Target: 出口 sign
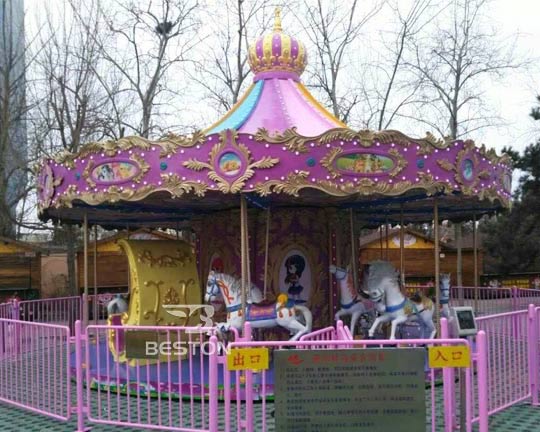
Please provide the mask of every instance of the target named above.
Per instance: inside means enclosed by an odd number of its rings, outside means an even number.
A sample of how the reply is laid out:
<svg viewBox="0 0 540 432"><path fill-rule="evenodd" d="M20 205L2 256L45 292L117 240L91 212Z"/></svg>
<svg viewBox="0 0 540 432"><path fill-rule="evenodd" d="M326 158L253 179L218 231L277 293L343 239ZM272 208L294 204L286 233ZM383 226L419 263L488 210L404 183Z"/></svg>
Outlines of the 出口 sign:
<svg viewBox="0 0 540 432"><path fill-rule="evenodd" d="M308 350L274 351L276 420L276 430L283 432L292 431L320 432L333 431L362 432L406 432L426 430L425 384L424 371L425 351L420 348L386 348L380 349Z"/></svg>

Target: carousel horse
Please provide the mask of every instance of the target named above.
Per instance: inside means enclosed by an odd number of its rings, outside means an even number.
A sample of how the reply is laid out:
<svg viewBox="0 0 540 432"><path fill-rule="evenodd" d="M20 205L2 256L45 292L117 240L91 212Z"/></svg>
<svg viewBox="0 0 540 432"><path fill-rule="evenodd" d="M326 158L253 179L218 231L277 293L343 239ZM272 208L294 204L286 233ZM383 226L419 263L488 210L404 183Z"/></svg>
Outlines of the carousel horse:
<svg viewBox="0 0 540 432"><path fill-rule="evenodd" d="M440 292L440 304L442 308L442 316L448 319L450 318L450 309L449 309L451 276L448 272L444 274L440 274L439 286Z"/></svg>
<svg viewBox="0 0 540 432"><path fill-rule="evenodd" d="M359 294L355 289L353 281L352 274L349 268L343 269L331 264L330 271L335 277L338 282L340 290L340 305L341 307L335 315L335 322L345 316L351 315L351 320L350 327L351 333L354 337L355 327L359 318L364 314L373 314L375 308L373 303L369 300L363 301L359 298L359 295L369 299L369 296L366 296L362 290Z"/></svg>
<svg viewBox="0 0 540 432"><path fill-rule="evenodd" d="M274 327L278 325L285 328L291 332L292 336L291 340L297 340L303 335L311 331L312 325L312 315L309 309L305 306L297 305L289 301L287 294L280 294L275 303L271 303L265 306L260 306L247 303L245 320L251 324L252 328L267 328ZM217 326L222 330L228 330L231 326L238 330L242 330L243 313L241 301L241 280L227 274L211 272L209 274L205 298L205 302L212 302L216 300L217 290L221 293L225 302L227 313L227 322ZM297 313L300 313L305 321L305 325L297 318Z"/></svg>
<svg viewBox="0 0 540 432"><path fill-rule="evenodd" d="M117 294L114 299L113 299L107 304L107 308L108 316L126 313L128 309L128 306L125 300L124 300L120 294Z"/></svg>
<svg viewBox="0 0 540 432"><path fill-rule="evenodd" d="M430 339L435 338L436 330L433 321L434 306L432 301L421 293L417 294L410 298L405 297L401 292L398 280L398 271L394 268L390 262L382 261L375 261L368 266L367 273L367 293L376 306L376 308L380 315L373 324L368 333L370 338L372 338L379 325L386 322L391 322L391 330L390 339L395 339L395 335L397 326L409 320L417 320L422 328L422 338L427 334Z"/></svg>
<svg viewBox="0 0 540 432"><path fill-rule="evenodd" d="M261 304L266 304L266 300L263 295L262 291L254 284L252 283L249 291L247 295L247 303L250 304L260 305ZM211 302L219 303L223 302L223 297L221 291L217 285L212 285L212 292L208 293L212 296Z"/></svg>

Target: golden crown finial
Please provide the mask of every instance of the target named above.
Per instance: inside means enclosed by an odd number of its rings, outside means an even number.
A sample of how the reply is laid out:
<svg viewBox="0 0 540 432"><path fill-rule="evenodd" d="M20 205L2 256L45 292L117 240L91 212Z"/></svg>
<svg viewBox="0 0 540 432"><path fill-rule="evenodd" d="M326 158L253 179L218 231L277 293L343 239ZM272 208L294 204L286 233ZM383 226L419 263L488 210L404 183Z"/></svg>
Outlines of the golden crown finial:
<svg viewBox="0 0 540 432"><path fill-rule="evenodd" d="M274 32L280 32L282 31L281 18L281 9L278 7L275 8L274 27Z"/></svg>

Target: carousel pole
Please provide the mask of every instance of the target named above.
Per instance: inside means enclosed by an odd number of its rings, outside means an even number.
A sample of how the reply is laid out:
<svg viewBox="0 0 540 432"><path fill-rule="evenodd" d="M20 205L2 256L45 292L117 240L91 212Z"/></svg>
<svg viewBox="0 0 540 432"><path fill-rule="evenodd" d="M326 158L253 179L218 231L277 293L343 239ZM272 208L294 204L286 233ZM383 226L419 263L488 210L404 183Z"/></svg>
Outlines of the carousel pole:
<svg viewBox="0 0 540 432"><path fill-rule="evenodd" d="M389 240L388 236L389 236L388 217L386 218L385 229L385 235L386 239L385 248L385 260L388 261L389 259Z"/></svg>
<svg viewBox="0 0 540 432"><path fill-rule="evenodd" d="M478 299L479 295L478 278L478 258L477 254L478 244L478 239L476 223L476 214L473 214L473 252L474 274L474 306L475 310L478 310Z"/></svg>
<svg viewBox="0 0 540 432"><path fill-rule="evenodd" d="M403 290L405 288L405 284L404 261L404 221L403 208L403 204L401 204L400 215L400 272L401 286Z"/></svg>
<svg viewBox="0 0 540 432"><path fill-rule="evenodd" d="M435 317L437 324L437 332L440 336L440 292L439 288L440 256L439 233L439 215L438 202L436 197L434 203L434 239L435 245L434 249L435 269L435 311Z"/></svg>
<svg viewBox="0 0 540 432"><path fill-rule="evenodd" d="M93 306L94 324L97 325L98 323L98 319L97 315L98 311L98 296L97 273L97 242L98 238L97 225L94 225L94 242L93 259L94 257L93 266L94 291L93 289L94 296L93 301Z"/></svg>
<svg viewBox="0 0 540 432"><path fill-rule="evenodd" d="M455 223L455 238L457 253L457 258L456 281L458 288L458 295L459 305L462 306L464 305L464 293L463 289L462 268L462 222Z"/></svg>
<svg viewBox="0 0 540 432"><path fill-rule="evenodd" d="M266 218L265 242L265 251L264 274L264 286L263 293L264 291L263 298L266 299L267 297L268 276L269 254L269 250L270 230L271 214L270 205L267 209Z"/></svg>
<svg viewBox="0 0 540 432"><path fill-rule="evenodd" d="M244 325L247 305L248 273L248 249L247 226L247 203L244 195L241 195L240 199L241 233L241 294L242 316L242 329Z"/></svg>
<svg viewBox="0 0 540 432"><path fill-rule="evenodd" d="M357 249L357 240L356 236L355 229L354 213L352 207L349 211L350 226L351 244L351 262L352 266L351 269L353 276L353 284L356 292L358 292L358 272Z"/></svg>
<svg viewBox="0 0 540 432"><path fill-rule="evenodd" d="M379 237L380 255L380 259L383 260L383 229L382 224L379 228Z"/></svg>
<svg viewBox="0 0 540 432"><path fill-rule="evenodd" d="M88 325L88 296L89 292L88 275L88 219L87 214L85 212L83 222L83 273L84 289L83 298L83 309L82 314L83 328L85 333Z"/></svg>

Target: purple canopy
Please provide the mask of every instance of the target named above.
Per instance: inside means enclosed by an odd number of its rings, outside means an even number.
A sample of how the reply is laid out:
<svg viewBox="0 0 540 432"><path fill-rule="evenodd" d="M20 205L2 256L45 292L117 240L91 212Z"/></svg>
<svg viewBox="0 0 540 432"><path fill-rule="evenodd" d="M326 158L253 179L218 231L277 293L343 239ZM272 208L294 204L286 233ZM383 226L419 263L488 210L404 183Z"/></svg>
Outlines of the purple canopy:
<svg viewBox="0 0 540 432"><path fill-rule="evenodd" d="M273 31L254 42L249 53L250 66L255 75L254 82L239 102L221 119L204 131L190 136L168 135L156 141L134 136L112 141L86 144L77 154L64 153L43 162L38 180L40 217L44 220L62 220L78 224L86 213L90 222L109 227L142 226L174 227L178 222L197 215L238 207L240 194L245 194L255 206L304 206L352 208L364 219L375 224L399 221L402 203L406 221L423 221L432 219L433 196L438 196L440 219L464 219L476 214L493 212L510 205L512 172L509 158L475 145L472 140L443 141L430 134L421 139L411 138L398 131L355 131L348 128L320 105L299 80L307 62L306 50L301 42L283 33L278 19Z"/></svg>

